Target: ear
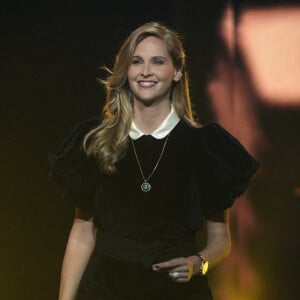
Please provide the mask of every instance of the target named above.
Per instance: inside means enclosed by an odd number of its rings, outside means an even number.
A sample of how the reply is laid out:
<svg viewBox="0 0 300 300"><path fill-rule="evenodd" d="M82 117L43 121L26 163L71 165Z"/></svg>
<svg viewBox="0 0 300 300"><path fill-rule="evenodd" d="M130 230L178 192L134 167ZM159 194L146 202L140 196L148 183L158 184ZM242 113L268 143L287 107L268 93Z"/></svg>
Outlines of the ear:
<svg viewBox="0 0 300 300"><path fill-rule="evenodd" d="M176 70L175 73L173 80L177 82L180 81L180 80L182 76L182 71L180 70Z"/></svg>

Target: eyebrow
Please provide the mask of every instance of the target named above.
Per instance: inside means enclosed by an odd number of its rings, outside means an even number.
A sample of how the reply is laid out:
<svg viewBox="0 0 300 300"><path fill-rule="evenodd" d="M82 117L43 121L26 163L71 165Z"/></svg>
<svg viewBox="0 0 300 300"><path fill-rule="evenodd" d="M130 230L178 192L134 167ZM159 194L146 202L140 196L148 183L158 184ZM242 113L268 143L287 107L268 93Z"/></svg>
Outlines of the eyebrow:
<svg viewBox="0 0 300 300"><path fill-rule="evenodd" d="M161 59L166 60L167 58L163 56L154 56L150 58L153 59ZM139 58L144 59L139 55L134 55L133 58Z"/></svg>

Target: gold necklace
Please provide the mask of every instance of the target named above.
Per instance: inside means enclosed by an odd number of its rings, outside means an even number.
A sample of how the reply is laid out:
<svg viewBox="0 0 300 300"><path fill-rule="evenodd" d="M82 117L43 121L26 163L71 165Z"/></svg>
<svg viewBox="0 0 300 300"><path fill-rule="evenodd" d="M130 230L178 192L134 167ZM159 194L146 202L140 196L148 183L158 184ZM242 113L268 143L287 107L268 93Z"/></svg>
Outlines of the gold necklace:
<svg viewBox="0 0 300 300"><path fill-rule="evenodd" d="M169 134L168 134L163 145L163 147L159 157L152 171L147 178L146 178L142 169L140 161L137 154L133 140L131 138L131 141L135 156L140 172L144 181L141 185L141 190L144 192L149 192L151 189L151 185L148 181L152 176L156 170L158 166L164 152L169 136Z"/></svg>

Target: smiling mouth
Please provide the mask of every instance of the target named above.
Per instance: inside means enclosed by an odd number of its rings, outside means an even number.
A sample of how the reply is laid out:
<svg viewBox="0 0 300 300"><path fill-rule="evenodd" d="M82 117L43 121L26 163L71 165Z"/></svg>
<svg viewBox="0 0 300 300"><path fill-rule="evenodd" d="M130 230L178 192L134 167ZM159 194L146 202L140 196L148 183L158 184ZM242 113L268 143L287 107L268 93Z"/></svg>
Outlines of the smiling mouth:
<svg viewBox="0 0 300 300"><path fill-rule="evenodd" d="M138 80L138 85L141 87L146 88L150 88L156 85L158 83L155 81L146 81L140 80L139 82Z"/></svg>

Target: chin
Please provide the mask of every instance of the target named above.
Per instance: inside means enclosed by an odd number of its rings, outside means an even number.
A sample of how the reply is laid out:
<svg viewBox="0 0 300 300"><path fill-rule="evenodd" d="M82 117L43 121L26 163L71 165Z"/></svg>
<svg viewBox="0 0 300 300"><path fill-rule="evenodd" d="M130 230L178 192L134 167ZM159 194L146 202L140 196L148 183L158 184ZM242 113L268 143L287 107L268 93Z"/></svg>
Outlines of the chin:
<svg viewBox="0 0 300 300"><path fill-rule="evenodd" d="M150 106L156 103L160 103L165 101L169 101L169 96L167 95L163 95L165 96L135 96L135 101L144 104L146 106Z"/></svg>
<svg viewBox="0 0 300 300"><path fill-rule="evenodd" d="M157 102L157 99L136 99L136 102L148 107L153 105L153 104Z"/></svg>

